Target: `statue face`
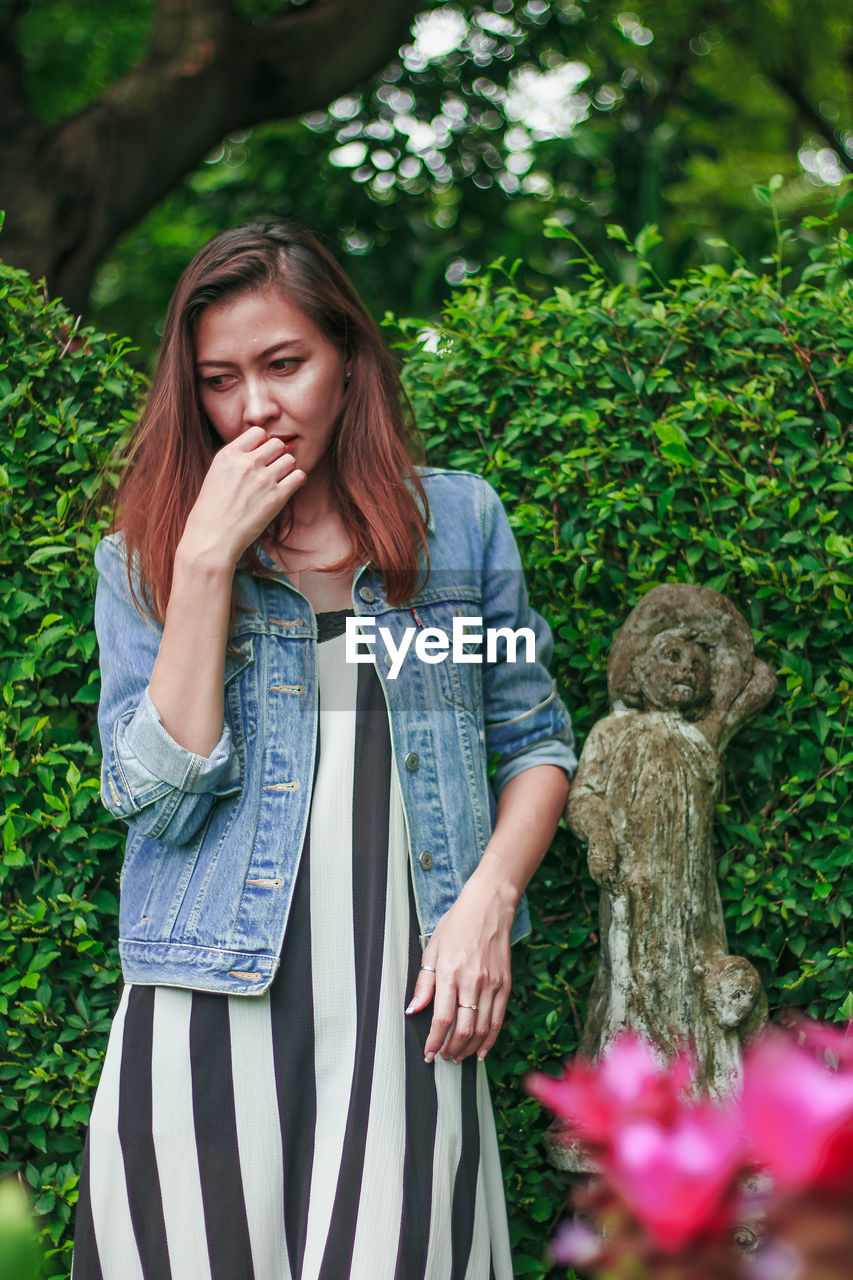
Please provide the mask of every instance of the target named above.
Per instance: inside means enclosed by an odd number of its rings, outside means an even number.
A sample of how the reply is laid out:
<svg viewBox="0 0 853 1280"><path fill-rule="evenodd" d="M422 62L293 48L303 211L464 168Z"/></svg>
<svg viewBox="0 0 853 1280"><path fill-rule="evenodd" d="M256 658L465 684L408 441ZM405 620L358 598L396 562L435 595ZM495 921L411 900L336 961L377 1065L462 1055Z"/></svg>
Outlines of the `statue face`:
<svg viewBox="0 0 853 1280"><path fill-rule="evenodd" d="M641 688L645 702L652 707L686 712L699 706L707 700L710 690L710 673L708 655L699 644L665 631L654 638L644 656L642 667Z"/></svg>

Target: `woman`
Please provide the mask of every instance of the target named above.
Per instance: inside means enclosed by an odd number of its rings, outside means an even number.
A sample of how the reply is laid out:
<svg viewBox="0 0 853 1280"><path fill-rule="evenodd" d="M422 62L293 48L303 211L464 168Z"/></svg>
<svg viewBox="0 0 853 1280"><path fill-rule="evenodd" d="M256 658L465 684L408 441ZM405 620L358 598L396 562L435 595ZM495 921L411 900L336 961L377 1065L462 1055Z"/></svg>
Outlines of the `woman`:
<svg viewBox="0 0 853 1280"><path fill-rule="evenodd" d="M483 1064L501 1026L509 989L509 944L528 928L522 892L554 833L574 763L568 717L546 673L551 633L529 606L513 537L496 495L474 475L414 468L406 451L402 391L383 340L341 270L310 235L286 223L256 223L215 237L185 270L170 306L157 374L119 495L116 526L97 551L104 803L130 826L121 885L120 951L126 981L92 1114L81 1185L73 1280L341 1280L511 1276L497 1149ZM470 641L437 662L442 639L467 617L503 633L486 663ZM530 629L537 651L516 662L506 630Z"/></svg>

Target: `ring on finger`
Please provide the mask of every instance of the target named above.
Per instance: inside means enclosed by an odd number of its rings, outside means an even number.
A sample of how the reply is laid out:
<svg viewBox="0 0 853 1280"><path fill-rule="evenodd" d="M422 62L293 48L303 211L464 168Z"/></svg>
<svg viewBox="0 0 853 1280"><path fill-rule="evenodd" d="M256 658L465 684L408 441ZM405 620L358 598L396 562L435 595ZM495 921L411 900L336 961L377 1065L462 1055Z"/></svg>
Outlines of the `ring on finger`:
<svg viewBox="0 0 853 1280"><path fill-rule="evenodd" d="M426 971L435 973L436 971L435 967L427 964L420 965L420 971Z"/></svg>
<svg viewBox="0 0 853 1280"><path fill-rule="evenodd" d="M460 1008L469 1009L475 1012L479 1009L477 1004L465 1004L459 1001L458 1006Z"/></svg>

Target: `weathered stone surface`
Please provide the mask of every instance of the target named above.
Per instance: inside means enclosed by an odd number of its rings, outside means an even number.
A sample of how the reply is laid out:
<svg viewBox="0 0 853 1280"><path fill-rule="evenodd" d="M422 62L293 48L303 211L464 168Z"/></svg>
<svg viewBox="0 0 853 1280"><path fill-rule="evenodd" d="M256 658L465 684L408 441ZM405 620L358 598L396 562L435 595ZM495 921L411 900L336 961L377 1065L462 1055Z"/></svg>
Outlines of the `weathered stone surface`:
<svg viewBox="0 0 853 1280"><path fill-rule="evenodd" d="M766 664L755 659L750 629L736 609L721 595L706 588L675 584L656 587L640 601L616 636L608 665L611 714L597 723L588 737L567 807L568 824L589 847L589 870L601 888L599 961L580 1049L594 1058L620 1028L632 1027L651 1039L667 1057L686 1042L694 1047L700 1080L714 1096L727 1096L739 1076L741 1041L765 1021L767 1004L758 975L748 960L729 955L712 848L713 812L720 781L720 753L735 732L770 700L776 681Z"/></svg>

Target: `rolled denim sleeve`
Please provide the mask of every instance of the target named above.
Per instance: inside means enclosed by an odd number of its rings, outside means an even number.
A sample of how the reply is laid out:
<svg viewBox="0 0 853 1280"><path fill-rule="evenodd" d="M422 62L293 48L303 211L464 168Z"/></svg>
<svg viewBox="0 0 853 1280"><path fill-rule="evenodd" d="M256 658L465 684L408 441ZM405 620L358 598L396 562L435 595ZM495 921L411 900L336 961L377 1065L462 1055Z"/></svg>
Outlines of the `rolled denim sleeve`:
<svg viewBox="0 0 853 1280"><path fill-rule="evenodd" d="M534 635L535 660L527 662L524 639L518 643L514 662L510 659L506 643L499 647L496 661L484 664L484 679L486 744L489 758L499 757L492 783L497 795L514 776L541 763L562 767L571 778L577 767L570 716L547 669L553 654L553 637L547 622L530 606L523 568L515 539L499 497L490 486L483 481L484 563L484 617L487 627L515 632L528 628Z"/></svg>
<svg viewBox="0 0 853 1280"><path fill-rule="evenodd" d="M180 746L165 729L150 695L149 681L160 644L162 627L137 609L130 592L124 551L119 537L111 534L100 543L94 555L98 576L95 606L95 622L100 654L101 690L98 719L103 755L101 794L106 808L141 833L174 844L186 843L196 833L217 799L241 790L240 761L227 724L209 756L203 757Z"/></svg>

